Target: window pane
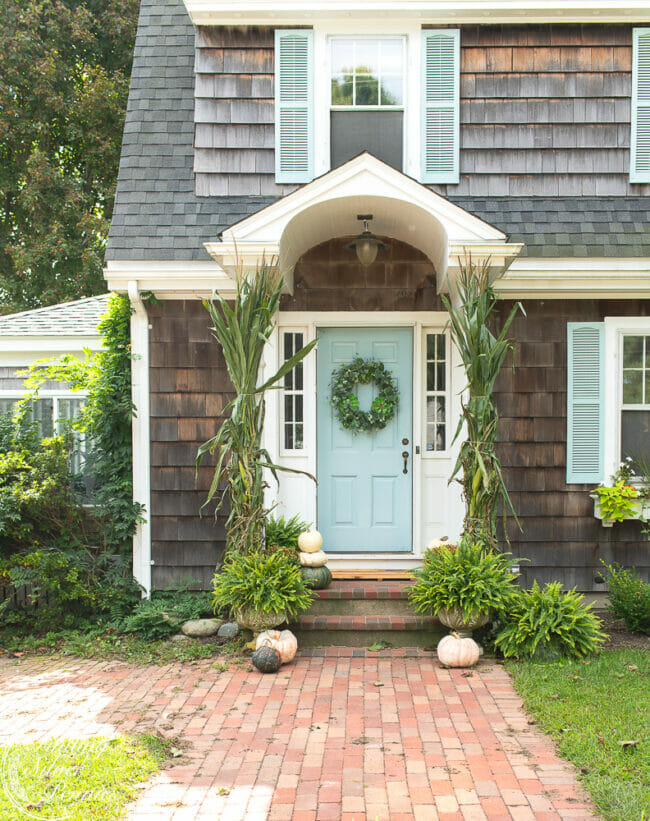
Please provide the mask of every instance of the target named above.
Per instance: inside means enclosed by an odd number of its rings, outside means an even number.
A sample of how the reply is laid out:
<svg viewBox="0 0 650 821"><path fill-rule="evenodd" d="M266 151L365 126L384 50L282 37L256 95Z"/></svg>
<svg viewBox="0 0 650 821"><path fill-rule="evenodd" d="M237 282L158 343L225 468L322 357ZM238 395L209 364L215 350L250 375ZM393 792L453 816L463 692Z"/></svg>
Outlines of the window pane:
<svg viewBox="0 0 650 821"><path fill-rule="evenodd" d="M33 420L39 423L41 436L50 438L53 434L53 400L51 399L38 399L30 403L30 415Z"/></svg>
<svg viewBox="0 0 650 821"><path fill-rule="evenodd" d="M295 389L301 391L303 388L303 366L302 362L295 366L294 370L295 374Z"/></svg>
<svg viewBox="0 0 650 821"><path fill-rule="evenodd" d="M332 78L332 105L353 105L353 83L351 75L346 75Z"/></svg>
<svg viewBox="0 0 650 821"><path fill-rule="evenodd" d="M303 424L295 424L295 441L294 445L295 449L303 449Z"/></svg>
<svg viewBox="0 0 650 821"><path fill-rule="evenodd" d="M294 449L294 436L293 427L291 424L285 425L285 449Z"/></svg>
<svg viewBox="0 0 650 821"><path fill-rule="evenodd" d="M439 359L444 360L445 358L445 334L437 334L437 350Z"/></svg>
<svg viewBox="0 0 650 821"><path fill-rule="evenodd" d="M402 105L403 101L402 92L402 76L382 76L381 83L381 105Z"/></svg>
<svg viewBox="0 0 650 821"><path fill-rule="evenodd" d="M437 390L441 391L445 389L445 363L440 361L437 365Z"/></svg>
<svg viewBox="0 0 650 821"><path fill-rule="evenodd" d="M331 54L332 64L332 75L351 74L354 63L354 41L345 39L332 39L332 46Z"/></svg>
<svg viewBox="0 0 650 821"><path fill-rule="evenodd" d="M399 74L403 74L403 41L396 39L381 40L381 70L382 74L390 73Z"/></svg>
<svg viewBox="0 0 650 821"><path fill-rule="evenodd" d="M435 372L436 367L434 363L427 363L427 391L436 391Z"/></svg>
<svg viewBox="0 0 650 821"><path fill-rule="evenodd" d="M361 106L364 105L379 105L379 83L377 77L371 76L363 75L356 77L355 105Z"/></svg>
<svg viewBox="0 0 650 821"><path fill-rule="evenodd" d="M436 410L437 412L436 397L427 397L427 424L434 423L437 421L437 417Z"/></svg>
<svg viewBox="0 0 650 821"><path fill-rule="evenodd" d="M293 421L293 395L285 396L284 407L285 405L285 420L288 422Z"/></svg>
<svg viewBox="0 0 650 821"><path fill-rule="evenodd" d="M426 338L427 344L427 359L432 360L436 359L436 335L432 334L427 334Z"/></svg>
<svg viewBox="0 0 650 821"><path fill-rule="evenodd" d="M293 388L294 375L293 370L284 375L284 388L288 390L294 389Z"/></svg>
<svg viewBox="0 0 650 821"><path fill-rule="evenodd" d="M19 400L18 399L2 398L0 401L0 414L10 414L15 406Z"/></svg>
<svg viewBox="0 0 650 821"><path fill-rule="evenodd" d="M643 372L640 370L625 370L623 373L623 404L642 404L642 376Z"/></svg>
<svg viewBox="0 0 650 821"><path fill-rule="evenodd" d="M437 397L437 420L442 423L446 421L445 412L445 397Z"/></svg>
<svg viewBox="0 0 650 821"><path fill-rule="evenodd" d="M635 367L640 369L643 365L643 337L637 336L625 336L623 342L623 364L624 368Z"/></svg>
<svg viewBox="0 0 650 821"><path fill-rule="evenodd" d="M290 359L294 352L293 347L293 334L289 333L284 333L284 361Z"/></svg>
<svg viewBox="0 0 650 821"><path fill-rule="evenodd" d="M446 445L445 438L445 425L437 425L436 442L436 449L439 451L445 450Z"/></svg>
<svg viewBox="0 0 650 821"><path fill-rule="evenodd" d="M621 445L621 461L629 456L635 459L650 460L650 411L640 410L642 411L623 411L621 419L622 434Z"/></svg>

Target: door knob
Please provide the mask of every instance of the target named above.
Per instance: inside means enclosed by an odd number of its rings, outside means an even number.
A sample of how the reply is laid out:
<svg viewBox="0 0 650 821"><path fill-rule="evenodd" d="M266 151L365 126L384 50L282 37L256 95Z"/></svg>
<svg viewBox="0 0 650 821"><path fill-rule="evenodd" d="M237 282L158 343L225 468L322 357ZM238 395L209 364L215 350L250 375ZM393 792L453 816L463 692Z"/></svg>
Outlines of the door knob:
<svg viewBox="0 0 650 821"><path fill-rule="evenodd" d="M403 438L402 440L402 444L405 446L409 444L409 439L407 438Z"/></svg>
<svg viewBox="0 0 650 821"><path fill-rule="evenodd" d="M407 464L409 455L409 451L404 451L403 450L402 455L404 461L403 474L407 474L408 473Z"/></svg>

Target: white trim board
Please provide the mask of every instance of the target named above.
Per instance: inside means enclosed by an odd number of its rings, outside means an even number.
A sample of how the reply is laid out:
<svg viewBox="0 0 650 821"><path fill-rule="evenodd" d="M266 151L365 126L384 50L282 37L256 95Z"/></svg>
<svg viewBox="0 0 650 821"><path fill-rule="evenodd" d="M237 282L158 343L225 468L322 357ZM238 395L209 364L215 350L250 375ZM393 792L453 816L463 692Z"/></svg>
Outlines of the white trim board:
<svg viewBox="0 0 650 821"><path fill-rule="evenodd" d="M565 22L599 22L650 21L650 9L646 0L627 0L620 2L613 0L571 0L546 2L542 0L403 0L313 0L308 6L300 0L183 0L194 25L240 26L245 25L311 25L315 20L344 20L367 27L369 18L375 20L393 20L414 19L423 24L451 23L483 23L494 24L514 22L538 23Z"/></svg>

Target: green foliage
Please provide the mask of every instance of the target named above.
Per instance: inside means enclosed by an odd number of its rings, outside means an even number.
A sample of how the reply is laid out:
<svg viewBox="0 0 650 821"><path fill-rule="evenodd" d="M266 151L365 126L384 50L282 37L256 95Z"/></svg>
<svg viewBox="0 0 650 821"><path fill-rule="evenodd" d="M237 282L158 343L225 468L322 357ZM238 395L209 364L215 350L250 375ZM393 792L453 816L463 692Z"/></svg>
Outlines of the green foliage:
<svg viewBox="0 0 650 821"><path fill-rule="evenodd" d="M650 712L650 656L646 650L603 650L598 657L585 661L563 659L549 663L531 661L509 662L507 666L528 713L533 716L541 730L551 735L560 755L574 764L582 783L597 806L598 816L606 821L645 821L650 818L650 745L648 737L648 716ZM636 746L624 746L623 741L639 740Z"/></svg>
<svg viewBox="0 0 650 821"><path fill-rule="evenodd" d="M199 448L197 459L197 472L206 454L216 454L216 465L207 498L206 505L225 487L216 507L217 514L227 498L230 511L226 523L226 552L237 551L241 552L262 550L265 544L264 469L268 468L276 479L278 470L296 471L274 464L261 442L265 415L265 393L302 360L316 344L315 340L300 350L262 385L257 385L264 349L274 328L274 317L279 306L282 280L274 266L262 264L254 276L247 277L240 273L237 279L237 291L233 305L216 294L216 302L204 303L212 319L214 336L222 348L228 372L235 391L235 398L223 411L228 416L216 434Z"/></svg>
<svg viewBox="0 0 650 821"><path fill-rule="evenodd" d="M409 600L417 612L434 615L444 609L459 609L467 619L480 613L490 613L497 617L511 608L519 593L519 588L513 583L517 576L511 571L515 562L508 554L495 552L476 542L464 538L459 546L445 545L435 549L428 549L424 555L422 568L414 573L416 581L409 591Z"/></svg>
<svg viewBox="0 0 650 821"><path fill-rule="evenodd" d="M496 453L498 426L498 415L492 394L496 380L507 357L513 350L513 345L507 338L507 332L518 311L524 311L520 303L514 305L497 337L489 329L499 299L489 280L489 265L477 266L470 261L462 266L457 284L459 300L455 303L442 294L442 299L450 317L449 322L452 339L462 359L467 380L468 398L461 398L462 412L454 441L466 430L466 438L463 442L452 475L452 479L462 470L462 483L465 506L464 532L473 541L489 542L494 548L498 544L496 526L499 502L505 519L508 508L514 513L502 475L500 463Z"/></svg>
<svg viewBox="0 0 650 821"><path fill-rule="evenodd" d="M0 819L37 818L65 818L71 821L84 821L90 817L99 821L113 821L123 817L129 803L135 799L146 781L158 771L170 754L170 743L152 735L131 737L75 739L54 739L26 744L13 744L3 749L3 777L0 781Z"/></svg>
<svg viewBox="0 0 650 821"><path fill-rule="evenodd" d="M162 592L154 593L151 600L144 599L139 602L131 614L124 619L120 626L121 631L127 633L135 633L147 641L157 641L177 632L185 621L212 616L211 593L192 593L186 592Z"/></svg>
<svg viewBox="0 0 650 821"><path fill-rule="evenodd" d="M134 409L131 396L130 302L127 296L114 294L109 301L107 312L98 325L98 330L103 339L103 348L82 361L68 355L55 364L37 363L30 370L25 385L32 391L31 398L37 396L40 385L49 380L66 382L72 390L86 393L86 402L79 417L72 426L85 436L87 447L86 477L93 489L94 516L98 523L101 546L112 552L130 552L130 540L143 509L132 501L132 439L131 426Z"/></svg>
<svg viewBox="0 0 650 821"><path fill-rule="evenodd" d="M306 586L297 565L280 552L265 553L261 552L250 552L242 555L234 552L228 556L223 568L214 578L214 588L213 603L216 610L228 609L232 610L241 609L272 614L285 613L289 619L295 618L309 607L313 599L313 595Z"/></svg>
<svg viewBox="0 0 650 821"><path fill-rule="evenodd" d="M62 436L40 440L36 425L6 416L0 419L0 521L0 559L6 559L13 553L56 544L61 540L76 538L85 526L84 513L75 496L68 465L68 449Z"/></svg>
<svg viewBox="0 0 650 821"><path fill-rule="evenodd" d="M331 403L334 407L337 418L343 427L354 432L377 430L383 429L395 414L399 400L399 392L394 378L382 362L364 359L358 355L349 364L341 366L333 372ZM355 391L358 384L374 383L379 391L368 411L362 411Z"/></svg>
<svg viewBox="0 0 650 821"><path fill-rule="evenodd" d="M606 637L600 630L601 622L590 610L591 606L584 605L584 597L573 590L564 592L560 583L550 583L541 589L535 580L531 589L523 591L507 614L505 623L495 639L495 646L505 657L554 659L559 656L580 657L596 652Z"/></svg>
<svg viewBox="0 0 650 821"><path fill-rule="evenodd" d="M119 559L104 552L75 547L42 549L12 555L0 562L0 583L27 588L27 606L15 608L8 599L0 607L4 624L21 625L31 630L51 629L59 627L87 626L89 619L119 620L136 605L140 598L140 588L132 577L130 568Z"/></svg>
<svg viewBox="0 0 650 821"><path fill-rule="evenodd" d="M102 266L106 238L112 213L139 0L0 0L0 76L0 198L0 313L32 308L103 292Z"/></svg>
<svg viewBox="0 0 650 821"><path fill-rule="evenodd" d="M635 569L627 569L617 564L609 565L603 563L607 571L608 598L609 602L607 608L609 612L617 618L623 619L629 630L650 634L650 583L644 581Z"/></svg>
<svg viewBox="0 0 650 821"><path fill-rule="evenodd" d="M636 509L636 502L639 496L637 488L627 484L621 478L612 486L599 486L591 491L597 495L600 513L603 520L611 520L619 522L634 516Z"/></svg>
<svg viewBox="0 0 650 821"><path fill-rule="evenodd" d="M297 514L286 520L284 516L276 517L269 517L266 522L265 528L266 544L267 549L274 546L290 548L298 551L298 538L302 532L309 529L310 525L300 519Z"/></svg>

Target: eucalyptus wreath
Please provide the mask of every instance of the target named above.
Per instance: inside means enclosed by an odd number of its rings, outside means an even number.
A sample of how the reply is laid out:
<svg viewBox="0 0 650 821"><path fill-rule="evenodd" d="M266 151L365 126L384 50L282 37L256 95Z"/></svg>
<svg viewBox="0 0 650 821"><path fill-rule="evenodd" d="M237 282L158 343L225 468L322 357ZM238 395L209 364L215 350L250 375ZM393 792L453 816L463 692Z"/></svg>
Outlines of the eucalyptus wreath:
<svg viewBox="0 0 650 821"><path fill-rule="evenodd" d="M351 363L341 366L333 372L331 385L332 389L331 402L335 409L335 413L342 427L355 432L377 430L383 429L394 416L399 400L399 392L394 378L382 362L355 357ZM359 401L355 393L355 385L374 383L377 387L379 392L368 411L362 411L359 406Z"/></svg>

